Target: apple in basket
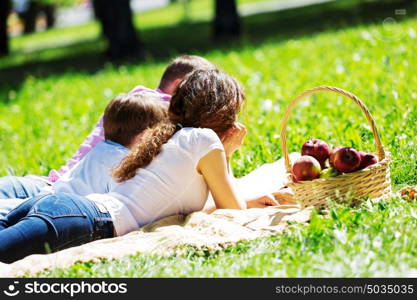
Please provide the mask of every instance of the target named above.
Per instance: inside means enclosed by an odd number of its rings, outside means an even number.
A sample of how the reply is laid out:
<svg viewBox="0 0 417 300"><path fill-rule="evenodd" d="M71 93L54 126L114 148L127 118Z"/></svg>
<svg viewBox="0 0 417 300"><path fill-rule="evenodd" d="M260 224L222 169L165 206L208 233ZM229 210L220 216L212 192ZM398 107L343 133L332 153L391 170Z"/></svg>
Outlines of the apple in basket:
<svg viewBox="0 0 417 300"><path fill-rule="evenodd" d="M293 164L292 169L294 177L295 182L307 180L312 180L318 178L319 178L321 170L320 164L317 159L311 156L304 155L296 159L294 163Z"/></svg>
<svg viewBox="0 0 417 300"><path fill-rule="evenodd" d="M333 162L334 168L338 170L340 172L346 173L350 173L358 170L359 167L361 162L361 157L360 153L356 149L349 147L343 147L333 152L332 155L331 161Z"/></svg>
<svg viewBox="0 0 417 300"><path fill-rule="evenodd" d="M335 154L338 150L342 148L343 147L337 147L333 149L332 148L329 159L329 163L331 167L334 167L334 162Z"/></svg>
<svg viewBox="0 0 417 300"><path fill-rule="evenodd" d="M361 161L360 166L359 164L358 170L360 170L364 169L369 166L377 163L378 161L375 155L370 154L365 152L360 151Z"/></svg>
<svg viewBox="0 0 417 300"><path fill-rule="evenodd" d="M325 161L329 158L331 152L329 147L328 144L321 140L317 139L310 139L303 144L301 152L302 155L306 155L311 156L315 158L319 161L322 169L325 165Z"/></svg>
<svg viewBox="0 0 417 300"><path fill-rule="evenodd" d="M340 173L337 169L336 169L332 167L324 169L323 169L320 174L320 178L326 178L335 177L341 174Z"/></svg>

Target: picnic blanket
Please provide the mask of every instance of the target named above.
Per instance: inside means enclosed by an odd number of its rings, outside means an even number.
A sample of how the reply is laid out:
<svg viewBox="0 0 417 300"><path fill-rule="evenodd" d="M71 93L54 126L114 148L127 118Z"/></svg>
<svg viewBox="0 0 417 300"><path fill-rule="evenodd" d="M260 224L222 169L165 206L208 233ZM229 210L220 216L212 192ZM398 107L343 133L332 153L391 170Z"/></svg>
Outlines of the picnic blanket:
<svg viewBox="0 0 417 300"><path fill-rule="evenodd" d="M218 250L232 245L240 241L247 241L285 231L293 222L304 223L309 220L312 208L301 209L296 206L289 206L271 207L260 209L236 210L218 210L209 215L203 212L196 212L187 216L177 215L165 218L124 236L92 242L84 245L63 250L55 253L44 255L32 255L11 264L0 264L0 277L11 277L36 275L40 271L57 268L66 268L77 262L97 262L104 259L110 260L140 253L149 254L167 255L180 254L186 251L185 245L210 250ZM236 182L240 192L254 196L261 194L265 191L275 191L285 183L277 180L277 172L283 169L282 160L275 163L262 166ZM417 186L402 188L396 195L406 197L413 201L417 199Z"/></svg>
<svg viewBox="0 0 417 300"><path fill-rule="evenodd" d="M309 220L311 209L302 210L295 206L283 206L260 209L236 210L218 210L211 214L207 214L203 212L196 212L186 216L178 215L165 218L124 236L97 241L45 255L32 255L11 264L0 264L0 277L14 277L26 275L33 275L43 270L68 267L77 262L95 262L105 259L115 259L139 253L166 255L178 254L184 251L186 246L215 250L224 248L232 245L239 241L246 241L273 234L280 233L288 227L288 221L305 222ZM263 165L247 175L234 181L241 196L250 197L262 196L266 193L272 193L284 186L286 180L284 163L282 159L276 162Z"/></svg>
<svg viewBox="0 0 417 300"><path fill-rule="evenodd" d="M41 255L32 255L11 264L0 264L0 277L7 277L30 276L44 270L59 268L66 268L77 262L97 262L104 259L110 260L140 253L167 255L180 254L186 251L185 246L189 246L211 250L218 250L232 245L239 241L245 241L282 232L288 227L290 222L305 222L309 220L311 209L302 209L292 206L283 206L281 207L270 207L262 209L234 210L218 210L211 214L207 214L203 212L196 212L187 216L179 215L168 217L146 226L139 230L120 237L95 241L90 243L49 254Z"/></svg>

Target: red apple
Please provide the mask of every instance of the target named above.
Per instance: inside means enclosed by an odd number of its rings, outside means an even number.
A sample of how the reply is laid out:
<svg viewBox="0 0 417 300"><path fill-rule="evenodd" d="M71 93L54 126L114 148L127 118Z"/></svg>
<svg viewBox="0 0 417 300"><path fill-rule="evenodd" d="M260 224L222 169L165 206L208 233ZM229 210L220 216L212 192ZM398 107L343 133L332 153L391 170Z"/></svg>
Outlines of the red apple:
<svg viewBox="0 0 417 300"><path fill-rule="evenodd" d="M338 150L342 148L343 147L337 147L333 149L332 149L330 154L329 161L329 165L332 167L334 167L334 162L335 154Z"/></svg>
<svg viewBox="0 0 417 300"><path fill-rule="evenodd" d="M359 151L361 158L361 162L358 168L358 170L361 170L369 166L377 163L378 161L376 157L376 156L373 155L365 152Z"/></svg>
<svg viewBox="0 0 417 300"><path fill-rule="evenodd" d="M312 139L305 142L302 147L301 154L304 155L311 156L315 158L319 161L322 169L325 165L325 161L330 157L330 149L328 145L328 144L321 140L317 139Z"/></svg>
<svg viewBox="0 0 417 300"><path fill-rule="evenodd" d="M353 172L357 170L361 162L361 156L359 152L353 148L349 147L344 147L339 149L334 153L333 162L334 166L339 172L348 173Z"/></svg>
<svg viewBox="0 0 417 300"><path fill-rule="evenodd" d="M298 181L311 180L318 178L319 178L321 170L320 164L314 157L310 156L302 156L298 158L297 158L294 163L292 169L296 182Z"/></svg>

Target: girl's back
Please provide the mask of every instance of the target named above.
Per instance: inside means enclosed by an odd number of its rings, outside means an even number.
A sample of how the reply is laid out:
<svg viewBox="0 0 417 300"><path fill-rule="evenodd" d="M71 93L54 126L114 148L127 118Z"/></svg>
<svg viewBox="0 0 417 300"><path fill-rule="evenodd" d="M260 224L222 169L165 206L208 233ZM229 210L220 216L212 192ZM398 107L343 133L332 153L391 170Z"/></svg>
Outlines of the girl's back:
<svg viewBox="0 0 417 300"><path fill-rule="evenodd" d="M223 150L223 146L218 136L213 130L205 128L183 128L174 134L172 138L162 147L162 151L147 167L140 169L136 176L120 184L104 197L97 194L88 196L90 199L103 204L109 209L112 216L117 234L121 235L134 230L143 225L170 215L185 214L203 209L208 196L208 187L203 177L197 170L197 165L201 158L214 149Z"/></svg>

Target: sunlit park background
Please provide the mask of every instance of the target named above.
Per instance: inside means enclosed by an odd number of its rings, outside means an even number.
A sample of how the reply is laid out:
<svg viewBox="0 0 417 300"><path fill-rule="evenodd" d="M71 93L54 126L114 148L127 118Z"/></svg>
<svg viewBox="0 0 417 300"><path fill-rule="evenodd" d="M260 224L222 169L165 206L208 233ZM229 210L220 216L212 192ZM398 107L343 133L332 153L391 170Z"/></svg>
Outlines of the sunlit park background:
<svg viewBox="0 0 417 300"><path fill-rule="evenodd" d="M1 1L0 113L0 175L46 174L53 168L58 168L67 161L90 131L112 97L139 84L155 89L166 64L175 56L186 53L204 56L223 70L237 78L245 87L247 102L240 118L249 130L244 146L232 159L236 176L242 176L264 163L281 158L279 127L283 111L291 99L306 89L325 84L341 87L360 97L374 116L383 144L392 157L391 178L395 190L407 185L417 185L417 144L416 135L417 113L417 0L236 0L129 1L80 1L73 0L51 1ZM130 276L134 277L163 276L401 276L417 276L417 204L397 197L372 205L360 205L354 208L334 204L327 213L316 212L308 225L294 225L285 234L238 244L221 251L213 252L190 248L185 255L165 257L138 255L120 260L75 265L68 269L48 271L39 276ZM334 145L345 145L373 151L375 146L369 126L357 106L345 99L333 95L321 94L305 101L292 113L287 134L289 151L299 151L303 141L313 137L320 138ZM131 30L128 40L111 40L103 25L109 21L112 29ZM105 12L94 17L94 10ZM107 20L109 8L113 12Z"/></svg>

